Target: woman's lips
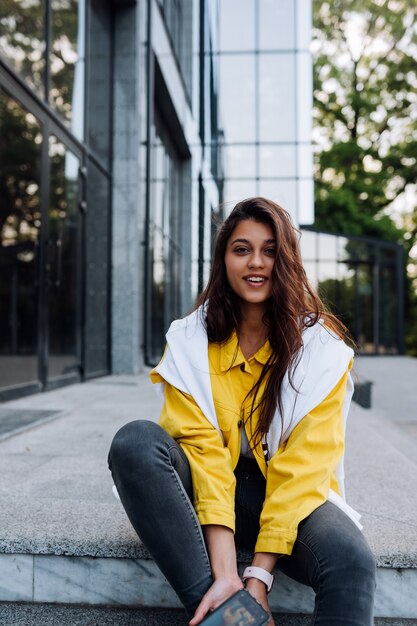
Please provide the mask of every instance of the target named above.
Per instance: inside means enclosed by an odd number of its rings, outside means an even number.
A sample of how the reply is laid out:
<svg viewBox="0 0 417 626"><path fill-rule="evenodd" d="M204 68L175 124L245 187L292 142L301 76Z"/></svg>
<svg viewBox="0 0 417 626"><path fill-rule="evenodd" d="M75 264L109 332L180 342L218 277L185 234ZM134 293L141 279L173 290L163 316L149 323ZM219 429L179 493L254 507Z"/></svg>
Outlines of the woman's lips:
<svg viewBox="0 0 417 626"><path fill-rule="evenodd" d="M244 279L246 282L252 286L258 287L259 286L263 286L269 278L265 276L249 275L251 276L245 276Z"/></svg>

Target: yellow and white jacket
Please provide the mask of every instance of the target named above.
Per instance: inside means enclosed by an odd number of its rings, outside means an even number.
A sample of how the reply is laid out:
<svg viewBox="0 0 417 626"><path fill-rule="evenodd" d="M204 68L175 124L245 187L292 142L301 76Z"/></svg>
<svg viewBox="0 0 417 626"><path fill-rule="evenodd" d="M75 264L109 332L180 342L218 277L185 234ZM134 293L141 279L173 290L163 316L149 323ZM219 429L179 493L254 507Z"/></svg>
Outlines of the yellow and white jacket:
<svg viewBox="0 0 417 626"><path fill-rule="evenodd" d="M296 538L298 523L328 499L335 503L359 526L359 515L344 501L344 481L343 464L345 423L354 387L349 373L354 352L341 340L319 323L303 332L303 348L298 355L292 386L287 375L282 388L282 415L277 407L267 438L271 459L266 463L260 443L253 453L266 479L266 496L260 520L260 530L256 550L290 554ZM256 410L250 421L244 419L245 408L249 410L250 399L243 402L247 392L257 379L270 350L268 341L248 362L240 351L235 333L225 344L209 344L203 320L204 310L200 308L185 318L173 322L166 336L167 346L161 362L151 373L152 381L158 384L165 398L159 423L182 447L190 463L193 481L194 505L201 524L221 524L234 529L234 501L235 479L233 471L239 458L243 423L249 440L256 423Z"/></svg>

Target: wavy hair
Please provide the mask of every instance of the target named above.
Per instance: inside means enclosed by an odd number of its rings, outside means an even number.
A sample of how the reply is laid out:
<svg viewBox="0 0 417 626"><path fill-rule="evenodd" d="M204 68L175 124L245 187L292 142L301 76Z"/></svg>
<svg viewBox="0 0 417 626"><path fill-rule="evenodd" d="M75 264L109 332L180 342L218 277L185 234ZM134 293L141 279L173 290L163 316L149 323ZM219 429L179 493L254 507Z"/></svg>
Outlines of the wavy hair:
<svg viewBox="0 0 417 626"><path fill-rule="evenodd" d="M242 322L240 300L229 284L226 272L225 257L227 243L238 223L244 220L253 220L267 225L272 229L276 243L274 265L272 271L272 293L267 302L263 320L268 329L268 337L272 350L269 358L263 367L260 378L245 398L252 397L250 419L255 410L259 410L259 419L251 440L251 447L255 446L269 430L277 405L282 412L281 392L284 376L288 370L289 380L293 386L293 375L303 343L302 336L304 328L315 325L320 318L327 327L340 337L351 339L344 324L330 313L308 281L302 262L299 244L300 232L295 228L287 211L272 201L261 197L254 197L239 202L219 228L216 238L210 276L207 286L198 298L196 306L205 305L206 314L205 321L209 342L225 343L235 329L238 334ZM266 381L264 394L259 393L261 382Z"/></svg>

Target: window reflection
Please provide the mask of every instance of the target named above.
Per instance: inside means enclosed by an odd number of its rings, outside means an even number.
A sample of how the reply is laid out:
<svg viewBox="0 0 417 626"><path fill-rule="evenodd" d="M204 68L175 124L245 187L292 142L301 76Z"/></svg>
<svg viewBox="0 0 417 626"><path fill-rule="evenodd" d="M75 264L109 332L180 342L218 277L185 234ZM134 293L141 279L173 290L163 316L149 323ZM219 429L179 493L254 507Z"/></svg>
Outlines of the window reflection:
<svg viewBox="0 0 417 626"><path fill-rule="evenodd" d="M256 151L255 146L245 146L239 145L237 146L228 146L224 148L224 160L225 170L230 178L255 178L256 174Z"/></svg>
<svg viewBox="0 0 417 626"><path fill-rule="evenodd" d="M260 177L267 177L282 178L291 177L295 177L296 173L295 152L295 146L293 145L277 146L264 144L259 147L260 163Z"/></svg>
<svg viewBox="0 0 417 626"><path fill-rule="evenodd" d="M148 314L150 335L148 359L150 363L157 363L163 353L165 342L165 334L170 322L180 315L180 273L181 251L180 235L181 221L181 164L173 149L167 132L158 116L156 114L152 155L151 201L152 213L150 227L150 253L151 291L148 303Z"/></svg>
<svg viewBox="0 0 417 626"><path fill-rule="evenodd" d="M219 3L220 13L220 49L223 51L245 51L254 50L255 46L255 4L256 0L227 0Z"/></svg>
<svg viewBox="0 0 417 626"><path fill-rule="evenodd" d="M85 45L84 41L85 31L85 0L51 0L51 24L52 36L50 60L50 77L51 85L49 97L51 106L60 113L71 128L77 138L82 139L84 134L84 85Z"/></svg>
<svg viewBox="0 0 417 626"><path fill-rule="evenodd" d="M394 245L384 244L376 241L345 237L312 231L302 230L301 250L308 277L316 287L327 306L340 317L349 329L361 353L398 353L402 344L400 333L399 303L401 299L396 278L399 270L398 248ZM315 241L320 245L315 250Z"/></svg>
<svg viewBox="0 0 417 626"><path fill-rule="evenodd" d="M272 50L281 49L290 49L295 47L295 12L296 2L293 0L258 0L259 12L259 48ZM299 7L301 11L306 9Z"/></svg>
<svg viewBox="0 0 417 626"><path fill-rule="evenodd" d="M337 259L337 237L329 234L319 233L318 236L318 253L321 261L329 261Z"/></svg>
<svg viewBox="0 0 417 626"><path fill-rule="evenodd" d="M226 143L243 142L251 143L256 141L255 116L255 60L254 55L243 54L239 55L230 54L220 56L220 87L223 125L228 130L225 139Z"/></svg>
<svg viewBox="0 0 417 626"><path fill-rule="evenodd" d="M295 214L296 202L296 184L295 180L269 180L261 179L259 182L259 195L272 199L292 214Z"/></svg>
<svg viewBox="0 0 417 626"><path fill-rule="evenodd" d="M41 225L40 198L40 174L42 133L38 120L5 92L0 90L0 197L0 387L36 381L38 377L37 355L38 341L38 311L37 307L38 285L37 277L40 229Z"/></svg>
<svg viewBox="0 0 417 626"><path fill-rule="evenodd" d="M45 64L45 37L44 28L45 0L13 0L8 2L2 1L0 5L0 53L41 97L45 96L43 83Z"/></svg>
<svg viewBox="0 0 417 626"><path fill-rule="evenodd" d="M78 178L79 160L55 136L51 136L49 144L50 170L50 199L48 221L48 327L49 352L48 371L49 378L74 373L77 368L77 340L76 333L78 317L77 300L78 292L77 288L78 228Z"/></svg>
<svg viewBox="0 0 417 626"><path fill-rule="evenodd" d="M296 135L295 126L295 95L294 82L295 70L294 55L288 54L270 54L264 53L259 55L259 117L260 141L293 141Z"/></svg>

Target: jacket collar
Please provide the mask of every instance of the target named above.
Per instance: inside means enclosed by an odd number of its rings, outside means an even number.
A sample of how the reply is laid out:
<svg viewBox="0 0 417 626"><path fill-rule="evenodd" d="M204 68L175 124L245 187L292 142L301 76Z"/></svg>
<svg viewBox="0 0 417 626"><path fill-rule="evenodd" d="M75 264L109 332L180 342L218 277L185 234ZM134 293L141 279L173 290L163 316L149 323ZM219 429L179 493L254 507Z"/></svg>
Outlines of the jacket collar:
<svg viewBox="0 0 417 626"><path fill-rule="evenodd" d="M247 362L238 344L237 332L234 330L231 335L221 347L220 364L220 368L222 372L226 371L236 366L239 366L243 363ZM267 361L271 351L272 350L268 339L251 358L249 362L254 359L263 366Z"/></svg>

